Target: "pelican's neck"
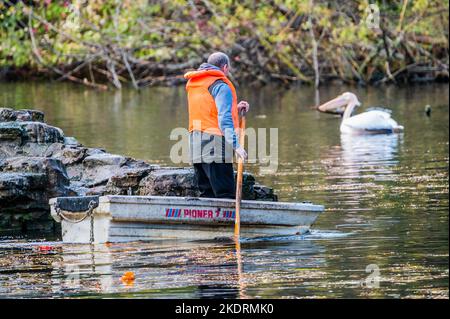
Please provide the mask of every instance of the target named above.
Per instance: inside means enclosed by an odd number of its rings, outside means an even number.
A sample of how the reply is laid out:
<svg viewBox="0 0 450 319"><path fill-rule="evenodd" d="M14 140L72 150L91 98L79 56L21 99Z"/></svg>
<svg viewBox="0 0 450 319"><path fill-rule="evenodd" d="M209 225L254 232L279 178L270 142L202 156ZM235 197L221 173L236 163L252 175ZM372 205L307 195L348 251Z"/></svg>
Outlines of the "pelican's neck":
<svg viewBox="0 0 450 319"><path fill-rule="evenodd" d="M356 105L357 104L353 101L350 101L345 109L343 116L343 120L350 118L353 111Z"/></svg>

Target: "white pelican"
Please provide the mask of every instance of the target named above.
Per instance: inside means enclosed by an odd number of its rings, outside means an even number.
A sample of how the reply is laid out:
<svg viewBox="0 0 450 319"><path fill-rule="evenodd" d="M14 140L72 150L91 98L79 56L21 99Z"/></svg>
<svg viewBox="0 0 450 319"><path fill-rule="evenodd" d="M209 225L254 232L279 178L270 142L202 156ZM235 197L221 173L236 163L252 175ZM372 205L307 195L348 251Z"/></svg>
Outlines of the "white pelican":
<svg viewBox="0 0 450 319"><path fill-rule="evenodd" d="M392 133L397 132L401 132L404 128L391 118L389 110L379 109L375 109L369 110L363 113L352 116L353 111L356 107L361 105L356 96L356 95L350 92L346 92L336 98L323 104L318 107L318 111L329 113L342 113L342 109L344 106L343 116L340 128L341 133L364 134Z"/></svg>

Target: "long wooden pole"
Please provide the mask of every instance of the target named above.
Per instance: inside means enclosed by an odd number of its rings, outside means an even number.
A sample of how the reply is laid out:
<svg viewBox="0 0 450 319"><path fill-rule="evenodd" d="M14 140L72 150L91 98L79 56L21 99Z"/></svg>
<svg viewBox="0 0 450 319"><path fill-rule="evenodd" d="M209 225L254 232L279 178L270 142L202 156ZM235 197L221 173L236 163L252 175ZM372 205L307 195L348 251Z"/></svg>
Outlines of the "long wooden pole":
<svg viewBox="0 0 450 319"><path fill-rule="evenodd" d="M240 210L242 194L243 170L243 166L244 160L240 157L238 157L238 165L236 185L236 199L235 222L235 228L234 233L235 239L239 240L240 232ZM245 112L242 112L240 118L240 126L239 143L241 147L244 147L245 141L245 133L246 121Z"/></svg>

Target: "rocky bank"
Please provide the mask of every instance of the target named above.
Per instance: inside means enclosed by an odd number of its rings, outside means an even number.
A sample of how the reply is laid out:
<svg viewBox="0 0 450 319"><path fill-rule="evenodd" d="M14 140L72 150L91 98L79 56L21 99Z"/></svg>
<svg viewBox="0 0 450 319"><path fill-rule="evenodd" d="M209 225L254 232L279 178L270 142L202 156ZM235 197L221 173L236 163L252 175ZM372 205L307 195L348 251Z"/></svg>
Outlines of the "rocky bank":
<svg viewBox="0 0 450 319"><path fill-rule="evenodd" d="M66 137L61 129L50 125L44 122L44 113L36 110L22 109L0 108L0 229L33 229L54 226L50 216L48 202L50 198L60 196L72 196L118 194L178 196L195 196L199 195L192 168L164 167L121 155L111 154L100 148L85 147L73 137ZM276 201L277 198L272 189L258 184L252 174L244 174L243 197L247 199Z"/></svg>

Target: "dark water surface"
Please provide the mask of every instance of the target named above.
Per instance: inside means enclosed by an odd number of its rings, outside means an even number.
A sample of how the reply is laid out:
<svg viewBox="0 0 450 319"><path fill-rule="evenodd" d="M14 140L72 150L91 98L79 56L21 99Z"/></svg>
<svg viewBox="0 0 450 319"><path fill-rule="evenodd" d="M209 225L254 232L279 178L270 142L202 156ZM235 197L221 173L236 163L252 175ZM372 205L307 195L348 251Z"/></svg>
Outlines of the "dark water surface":
<svg viewBox="0 0 450 319"><path fill-rule="evenodd" d="M218 242L170 241L100 245L66 245L46 234L23 234L0 238L0 297L111 297L180 298L187 297L296 298L344 297L349 298L449 298L449 249L448 242L449 90L447 84L409 87L355 88L333 86L321 88L321 102L348 90L355 92L363 103L362 111L369 106L386 106L393 110L392 117L405 127L405 132L399 135L384 135L345 137L339 134L340 118L312 111L315 96L313 89L300 87L287 90L271 87L259 89L240 89L242 98L248 99L252 108L247 121L249 127L279 128L279 166L276 174L262 175L257 164L248 164L247 169L255 173L260 182L274 187L282 201L308 200L326 206L326 212L320 216L311 234L305 236L243 241L240 252L232 243ZM183 88L151 88L140 91L98 92L67 84L3 83L0 87L0 106L41 109L46 113L46 121L63 129L67 136L74 136L84 144L170 166L169 151L174 142L168 140L171 129L187 124L186 100ZM119 279L127 271L134 271L135 282L124 282ZM432 108L431 117L424 116L424 108L428 103Z"/></svg>

